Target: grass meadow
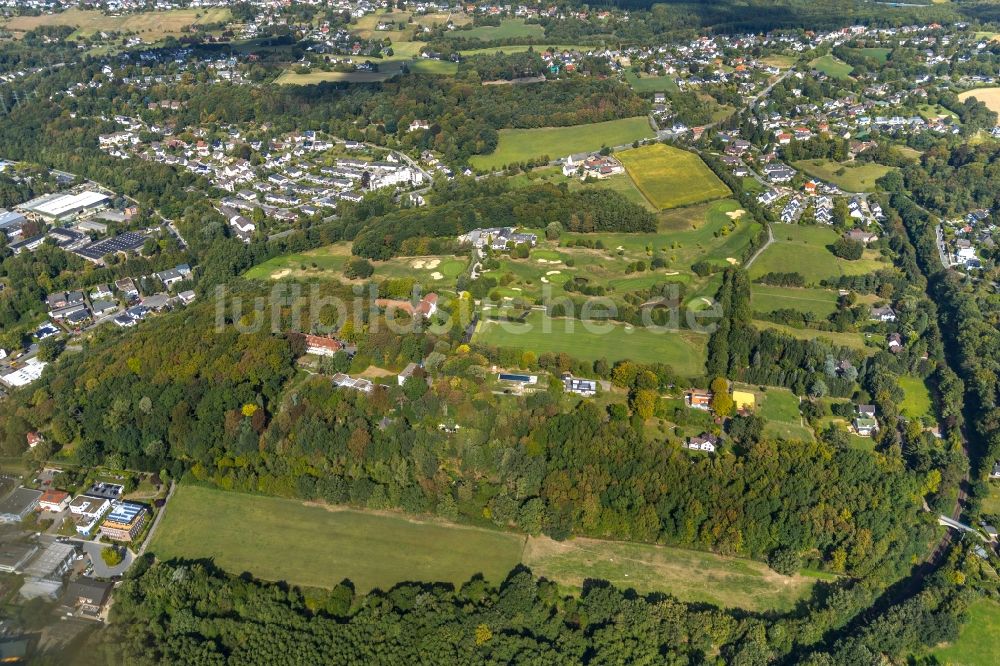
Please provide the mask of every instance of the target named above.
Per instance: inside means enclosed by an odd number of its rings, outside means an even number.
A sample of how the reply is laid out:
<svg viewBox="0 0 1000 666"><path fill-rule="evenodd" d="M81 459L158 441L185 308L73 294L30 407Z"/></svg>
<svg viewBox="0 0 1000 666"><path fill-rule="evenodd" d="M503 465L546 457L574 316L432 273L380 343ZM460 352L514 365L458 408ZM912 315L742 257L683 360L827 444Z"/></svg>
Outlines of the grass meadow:
<svg viewBox="0 0 1000 666"><path fill-rule="evenodd" d="M699 156L693 153L662 144L653 144L621 152L616 155L638 188L654 207L661 210L705 202L728 196L730 192L728 188L704 163Z"/></svg>
<svg viewBox="0 0 1000 666"><path fill-rule="evenodd" d="M867 250L860 260L850 261L836 257L829 248L839 239L838 233L829 227L788 225L777 224L773 228L775 241L758 257L749 270L751 279L755 279L769 272L797 272L803 275L808 285L818 285L821 280L846 275L863 275L888 266L880 259L876 250Z"/></svg>
<svg viewBox="0 0 1000 666"><path fill-rule="evenodd" d="M529 537L522 560L534 573L556 581L563 587L578 591L586 578L609 580L621 589L631 588L641 593L661 591L668 592L683 601L707 603L723 607L737 607L759 612L792 610L796 602L808 596L815 579L800 575L788 577L778 574L759 562L670 547L578 538L569 541L557 542L544 537Z"/></svg>
<svg viewBox="0 0 1000 666"><path fill-rule="evenodd" d="M698 376L704 373L708 336L687 331L656 332L642 327L559 318L553 319L540 312L532 312L522 324L484 320L479 323L472 341L482 344L542 353L564 353L583 361L595 361L603 358L610 362L627 359L642 363L663 363L671 365L681 375Z"/></svg>
<svg viewBox="0 0 1000 666"><path fill-rule="evenodd" d="M651 137L653 133L646 116L635 117L583 125L522 129L500 129L498 147L492 154L473 156L470 161L473 167L480 170L489 170L546 156L551 160L577 153L599 150L603 147L630 144L637 140Z"/></svg>
<svg viewBox="0 0 1000 666"><path fill-rule="evenodd" d="M845 80L849 78L853 70L852 66L840 60L834 56L828 54L810 61L810 66L832 78Z"/></svg>
<svg viewBox="0 0 1000 666"><path fill-rule="evenodd" d="M822 159L810 160L796 161L793 165L808 175L833 184L848 192L870 192L875 190L876 180L894 169L890 167L873 163L864 163L849 161L840 163L830 160ZM842 168L844 173L839 173Z"/></svg>
<svg viewBox="0 0 1000 666"><path fill-rule="evenodd" d="M751 291L752 299L751 304L754 311L759 312L769 312L781 309L790 309L805 313L811 312L819 319L824 319L836 311L838 297L837 293L830 290L771 286L762 284L753 284Z"/></svg>
<svg viewBox="0 0 1000 666"><path fill-rule="evenodd" d="M513 534L477 528L418 521L394 514L386 515L308 505L296 500L242 494L181 484L175 492L149 549L160 559L183 558L212 558L218 566L234 573L247 571L265 580L284 580L297 585L329 588L348 578L362 594L374 588L387 589L401 581L449 582L459 585L478 573L497 585L520 560L524 538Z"/></svg>
<svg viewBox="0 0 1000 666"><path fill-rule="evenodd" d="M425 522L399 515L306 504L296 500L244 494L182 484L176 489L149 549L160 559L213 559L217 565L233 573L247 572L261 579L286 581L294 585L329 588L349 578L360 594L376 588L385 590L402 581L447 582L459 585L478 573L495 586L520 562L569 591L578 591L586 578L603 579L641 593L667 592L684 601L742 608L752 611L788 611L809 594L816 578L807 575L781 576L760 562L697 551L652 545L582 539L557 542L545 537L534 537L434 521Z"/></svg>
<svg viewBox="0 0 1000 666"><path fill-rule="evenodd" d="M997 662L997 650L996 641L1000 633L1000 603L989 599L981 598L971 603L968 610L968 618L962 626L957 641L936 648L932 652L938 663L954 666L994 666Z"/></svg>
<svg viewBox="0 0 1000 666"><path fill-rule="evenodd" d="M524 19L515 18L511 19L504 19L499 26L481 26L454 32L455 36L471 39L477 39L485 41L491 41L507 39L521 39L544 38L545 34L543 25L537 24L527 24Z"/></svg>
<svg viewBox="0 0 1000 666"><path fill-rule="evenodd" d="M873 355L877 350L867 346L864 334L852 332L821 331L814 329L803 329L761 320L754 320L753 325L759 329L769 329L776 330L800 340L822 340L834 345L868 352Z"/></svg>

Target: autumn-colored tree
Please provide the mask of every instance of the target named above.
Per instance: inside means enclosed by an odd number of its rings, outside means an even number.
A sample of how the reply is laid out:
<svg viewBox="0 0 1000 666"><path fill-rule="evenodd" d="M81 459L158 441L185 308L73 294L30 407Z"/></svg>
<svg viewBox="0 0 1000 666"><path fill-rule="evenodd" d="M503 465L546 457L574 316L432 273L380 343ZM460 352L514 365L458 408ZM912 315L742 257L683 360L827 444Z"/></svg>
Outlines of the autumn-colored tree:
<svg viewBox="0 0 1000 666"><path fill-rule="evenodd" d="M728 382L725 378L719 377L711 382L711 388L713 395L710 406L717 415L724 417L731 415L734 409L734 402L729 392Z"/></svg>

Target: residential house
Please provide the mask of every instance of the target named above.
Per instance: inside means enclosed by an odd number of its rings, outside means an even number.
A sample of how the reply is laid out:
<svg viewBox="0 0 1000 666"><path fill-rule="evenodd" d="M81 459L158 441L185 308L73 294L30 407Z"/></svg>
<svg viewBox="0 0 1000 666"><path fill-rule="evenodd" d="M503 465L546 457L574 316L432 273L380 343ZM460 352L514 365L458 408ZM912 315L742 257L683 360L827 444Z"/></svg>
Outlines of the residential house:
<svg viewBox="0 0 1000 666"><path fill-rule="evenodd" d="M883 322L892 322L896 321L896 312L889 306L884 306L880 307L872 307L870 318L872 320Z"/></svg>
<svg viewBox="0 0 1000 666"><path fill-rule="evenodd" d="M375 300L375 305L387 312L399 310L407 313L412 316L419 316L425 318L431 317L437 310L438 297L436 293L429 293L422 298L416 305L408 301L381 298Z"/></svg>
<svg viewBox="0 0 1000 666"><path fill-rule="evenodd" d="M77 533L83 536L88 536L99 521L111 506L111 500L105 498L93 497L86 495L79 495L70 502L68 507L73 517Z"/></svg>
<svg viewBox="0 0 1000 666"><path fill-rule="evenodd" d="M577 378L567 373L562 374L563 387L566 392L588 397L595 395L597 391L597 382L594 380Z"/></svg>
<svg viewBox="0 0 1000 666"><path fill-rule="evenodd" d="M306 353L323 356L333 356L343 349L343 344L334 338L305 334Z"/></svg>
<svg viewBox="0 0 1000 666"><path fill-rule="evenodd" d="M68 584L66 592L63 598L63 605L67 607L73 612L86 617L95 618L99 617L109 597L113 586L112 582L101 582L89 577L81 577Z"/></svg>
<svg viewBox="0 0 1000 666"><path fill-rule="evenodd" d="M719 442L719 438L706 432L701 435L696 437L690 437L684 445L686 449L710 452L716 452Z"/></svg>
<svg viewBox="0 0 1000 666"><path fill-rule="evenodd" d="M55 489L44 490L38 501L39 510L54 512L58 513L66 509L70 502L70 496L67 492Z"/></svg>
<svg viewBox="0 0 1000 666"><path fill-rule="evenodd" d="M688 407L696 409L709 410L713 394L712 392L695 389L691 389L685 393L685 401Z"/></svg>

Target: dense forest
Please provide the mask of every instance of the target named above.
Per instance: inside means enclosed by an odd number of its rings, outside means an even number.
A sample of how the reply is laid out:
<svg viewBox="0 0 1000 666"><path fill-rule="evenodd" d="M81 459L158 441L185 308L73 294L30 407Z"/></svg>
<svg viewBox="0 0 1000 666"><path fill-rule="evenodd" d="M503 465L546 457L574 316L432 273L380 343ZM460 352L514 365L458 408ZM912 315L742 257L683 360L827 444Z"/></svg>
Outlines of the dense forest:
<svg viewBox="0 0 1000 666"><path fill-rule="evenodd" d="M68 663L189 664L415 663L430 662L441 664L540 663L734 664L742 666L798 663L813 666L878 663L886 655L907 654L953 638L976 588L989 587L988 576L976 558L958 549L941 569L923 581L911 597L875 610L861 628L846 624L864 594L857 588L836 590L824 600L811 601L805 616L764 617L684 603L664 594L641 595L597 581L586 581L580 596L564 596L554 583L534 576L525 568L514 569L499 587L475 578L460 586L405 583L359 596L348 580L331 590L299 589L222 573L206 562L152 563L148 556L140 560L117 589L110 625Z"/></svg>

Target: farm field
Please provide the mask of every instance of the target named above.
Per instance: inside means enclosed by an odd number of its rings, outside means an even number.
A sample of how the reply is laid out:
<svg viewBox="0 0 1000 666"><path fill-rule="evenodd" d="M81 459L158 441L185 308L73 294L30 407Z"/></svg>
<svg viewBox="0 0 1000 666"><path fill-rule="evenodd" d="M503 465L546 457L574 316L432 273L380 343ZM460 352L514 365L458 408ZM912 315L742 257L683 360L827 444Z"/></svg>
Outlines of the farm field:
<svg viewBox="0 0 1000 666"><path fill-rule="evenodd" d="M985 104L990 110L1000 113L1000 87L988 87L984 88L979 88L967 91L959 94L959 100L963 101L969 97L974 97ZM1000 124L1000 118L998 118L998 124Z"/></svg>
<svg viewBox="0 0 1000 666"><path fill-rule="evenodd" d="M676 82L673 77L667 76L660 76L638 75L630 70L625 73L625 79L637 93L668 92L674 92L679 90Z"/></svg>
<svg viewBox="0 0 1000 666"><path fill-rule="evenodd" d="M931 415L932 407L932 399L927 385L921 378L910 375L901 375L898 379L898 384L904 393L904 399L899 405L902 415L911 418L920 418Z"/></svg>
<svg viewBox="0 0 1000 666"><path fill-rule="evenodd" d="M832 55L824 55L809 62L810 66L832 78L839 79L846 79L850 77L853 67Z"/></svg>
<svg viewBox="0 0 1000 666"><path fill-rule="evenodd" d="M456 31L452 33L455 37L462 37L468 39L476 39L487 41L510 39L517 39L544 38L544 27L539 24L527 24L524 19L515 18L513 19L504 19L499 26L480 26L465 30Z"/></svg>
<svg viewBox="0 0 1000 666"><path fill-rule="evenodd" d="M939 663L954 666L991 666L997 663L996 638L1000 633L1000 604L993 600L982 598L971 603L968 610L968 618L961 627L958 639L952 643L934 649L931 653Z"/></svg>
<svg viewBox="0 0 1000 666"><path fill-rule="evenodd" d="M683 601L707 603L724 607L737 607L755 611L789 611L798 600L807 597L815 580L802 575L787 577L776 573L760 562L719 556L714 554L668 547L578 538L560 543L544 537L529 537L522 560L534 573L554 580L565 587L579 590L586 578L606 579L622 589L632 588L641 593L660 591L667 592Z"/></svg>
<svg viewBox="0 0 1000 666"><path fill-rule="evenodd" d="M843 260L835 256L828 248L836 242L839 237L836 231L828 227L789 225L774 225L774 242L754 261L749 272L752 280L770 272L797 272L803 275L807 284L816 285L823 279L848 275L863 275L885 267L876 250L866 250L862 258L854 261Z"/></svg>
<svg viewBox="0 0 1000 666"><path fill-rule="evenodd" d="M570 181L570 189L590 188L607 189L616 191L623 195L626 199L643 207L652 212L657 212L657 210L642 193L627 174L622 174L588 183L583 183L578 179L575 178Z"/></svg>
<svg viewBox="0 0 1000 666"><path fill-rule="evenodd" d="M751 323L758 329L771 329L780 331L797 339L806 340L818 339L823 340L831 344L873 353L877 350L866 345L864 335L860 333L844 332L820 331L815 329L801 329L781 324L759 320L755 320Z"/></svg>
<svg viewBox="0 0 1000 666"><path fill-rule="evenodd" d="M523 129L500 129L497 148L492 154L473 156L470 160L472 167L481 170L488 170L545 156L552 160L576 153L597 150L603 147L630 144L637 140L651 137L653 133L645 115L636 117L576 126Z"/></svg>
<svg viewBox="0 0 1000 666"><path fill-rule="evenodd" d="M27 32L43 26L73 26L77 29L69 38L90 36L99 32L134 32L145 41L154 42L169 36L181 36L183 28L194 25L228 21L231 17L230 9L224 8L181 9L163 11L152 11L116 16L107 15L100 11L71 8L57 14L45 14L37 16L21 16L12 18L2 25L15 34Z"/></svg>
<svg viewBox="0 0 1000 666"><path fill-rule="evenodd" d="M753 284L751 290L752 300L751 304L754 311L759 312L769 312L780 309L791 309L800 312L811 312L819 319L824 319L837 310L837 293L830 290L772 286L760 284Z"/></svg>
<svg viewBox="0 0 1000 666"><path fill-rule="evenodd" d="M280 498L248 495L181 484L175 492L149 549L160 559L183 558L211 558L221 567L235 573L246 571L266 580L285 580L293 584L329 588L348 577L362 594L374 588L386 589L401 581L451 582L458 585L478 573L497 585L520 560L524 537L491 530L418 521L399 516L327 508Z"/></svg>
<svg viewBox="0 0 1000 666"><path fill-rule="evenodd" d="M477 343L522 350L530 350L538 354L564 352L583 361L594 361L602 358L612 362L629 359L642 363L662 362L671 365L678 372L689 377L703 374L706 355L707 335L683 331L655 332L645 328L559 318L550 319L541 312L532 312L522 324L484 320L479 323L473 341Z"/></svg>
<svg viewBox="0 0 1000 666"><path fill-rule="evenodd" d="M704 163L698 155L662 144L654 144L620 152L616 155L638 188L656 209L668 209L717 199L730 195L729 189Z"/></svg>
<svg viewBox="0 0 1000 666"><path fill-rule="evenodd" d="M851 161L838 163L834 161L822 159L823 160L803 160L795 162L793 166L811 176L831 183L848 192L870 192L875 190L875 181L894 168L872 163L858 163ZM842 168L846 171L842 174L836 173Z"/></svg>

